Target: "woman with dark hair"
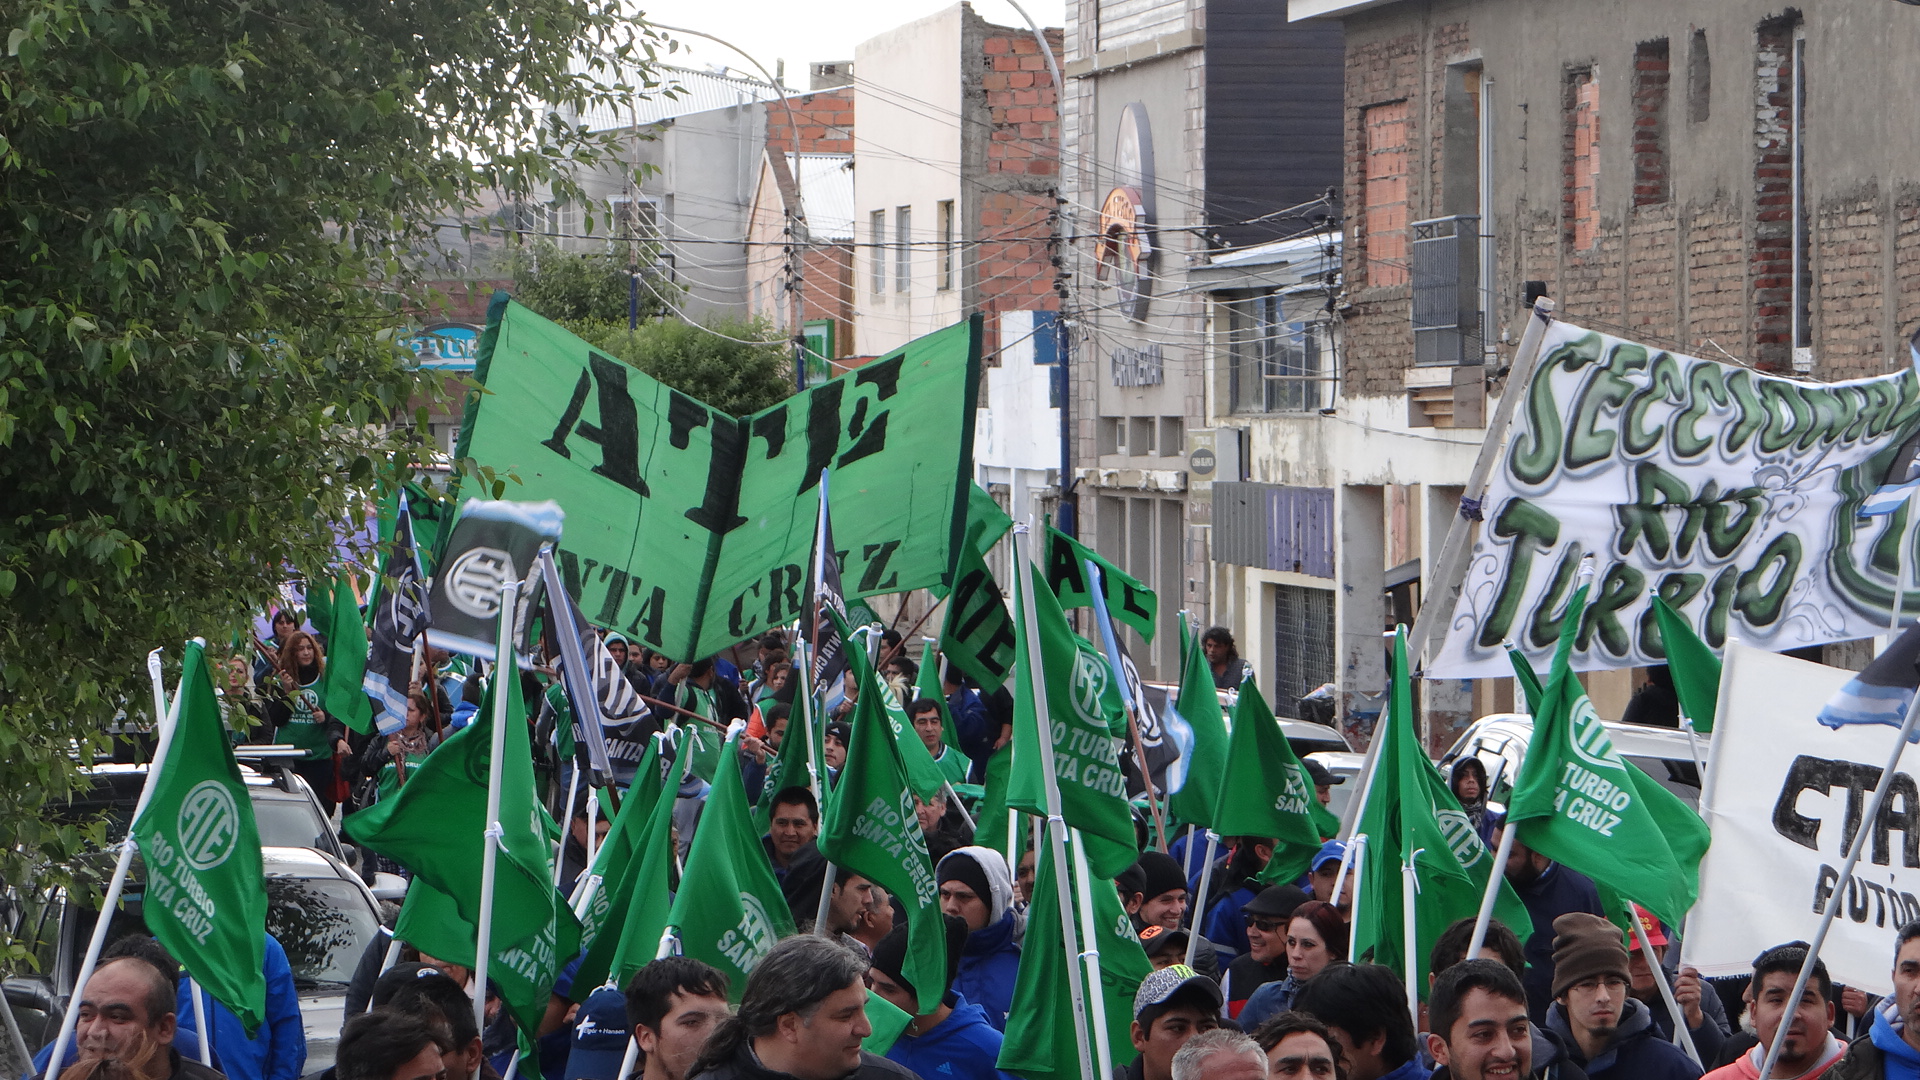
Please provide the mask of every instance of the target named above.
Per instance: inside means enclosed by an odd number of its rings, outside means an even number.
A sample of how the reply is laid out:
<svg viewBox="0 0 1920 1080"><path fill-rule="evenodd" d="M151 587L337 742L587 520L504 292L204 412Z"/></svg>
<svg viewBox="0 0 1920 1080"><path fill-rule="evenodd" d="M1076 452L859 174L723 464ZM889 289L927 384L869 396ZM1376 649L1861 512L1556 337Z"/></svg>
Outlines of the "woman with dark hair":
<svg viewBox="0 0 1920 1080"><path fill-rule="evenodd" d="M1201 642L1203 652L1208 662L1216 688L1237 690L1252 673L1250 666L1239 655L1234 637L1226 627L1214 626L1204 632Z"/></svg>
<svg viewBox="0 0 1920 1080"><path fill-rule="evenodd" d="M1249 998L1238 1019L1244 1028L1254 1027L1270 1017L1291 1009L1302 985L1329 966L1347 960L1349 928L1335 907L1323 901L1311 900L1297 906L1289 918L1286 934L1288 974L1285 979L1264 984Z"/></svg>
<svg viewBox="0 0 1920 1080"><path fill-rule="evenodd" d="M1493 834L1504 816L1489 810L1490 783L1485 764L1477 757L1469 754L1455 761L1449 781L1451 790L1472 823L1482 842L1490 848L1494 846Z"/></svg>
<svg viewBox="0 0 1920 1080"><path fill-rule="evenodd" d="M318 693L325 669L325 659L317 639L305 631L295 630L289 634L276 659L279 692L269 706L269 718L275 724L275 741L296 747L306 752L293 766L295 772L307 781L329 816L337 805L334 753L351 753L344 725L325 712Z"/></svg>
<svg viewBox="0 0 1920 1080"><path fill-rule="evenodd" d="M406 774L424 761L429 752L439 744L440 734L432 728L432 703L422 691L409 693L404 727L386 738L371 738L360 756L360 773L374 782L375 792L363 801L365 806L392 795L405 780Z"/></svg>

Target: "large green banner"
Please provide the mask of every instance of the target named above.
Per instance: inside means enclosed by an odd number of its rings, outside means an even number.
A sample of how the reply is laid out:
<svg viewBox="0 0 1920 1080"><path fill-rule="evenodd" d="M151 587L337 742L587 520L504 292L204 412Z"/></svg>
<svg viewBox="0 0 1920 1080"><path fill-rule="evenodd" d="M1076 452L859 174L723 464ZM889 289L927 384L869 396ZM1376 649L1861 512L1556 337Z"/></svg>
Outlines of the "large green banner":
<svg viewBox="0 0 1920 1080"><path fill-rule="evenodd" d="M966 525L980 350L977 319L938 331L761 412L736 419L609 357L518 303L495 294L475 374L487 392L470 394L457 453L508 478L503 497L519 501L555 499L567 513L557 557L567 586L589 619L680 660L700 657L795 618L801 611L817 513L819 476L827 469L847 598L942 585Z"/></svg>

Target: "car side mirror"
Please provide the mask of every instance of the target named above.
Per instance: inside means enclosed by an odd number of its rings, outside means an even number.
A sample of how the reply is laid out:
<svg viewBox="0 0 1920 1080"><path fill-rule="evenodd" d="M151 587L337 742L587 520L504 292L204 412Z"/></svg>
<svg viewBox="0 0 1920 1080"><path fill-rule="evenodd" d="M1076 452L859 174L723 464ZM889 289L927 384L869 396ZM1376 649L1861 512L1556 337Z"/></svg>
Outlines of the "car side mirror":
<svg viewBox="0 0 1920 1080"><path fill-rule="evenodd" d="M376 900L397 902L403 901L407 893L410 882L399 875L386 872L377 872L369 888Z"/></svg>

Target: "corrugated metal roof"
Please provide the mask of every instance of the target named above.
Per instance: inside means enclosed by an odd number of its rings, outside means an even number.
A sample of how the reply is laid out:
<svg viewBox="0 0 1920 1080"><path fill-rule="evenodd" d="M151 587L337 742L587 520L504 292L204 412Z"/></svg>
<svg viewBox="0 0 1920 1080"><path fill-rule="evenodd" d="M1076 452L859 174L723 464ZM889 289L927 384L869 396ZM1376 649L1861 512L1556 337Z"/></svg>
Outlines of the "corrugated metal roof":
<svg viewBox="0 0 1920 1080"><path fill-rule="evenodd" d="M854 236L855 208L852 155L843 154L805 154L800 156L798 175L808 230L813 239L831 241L852 240ZM794 169L794 154L786 154L789 169Z"/></svg>
<svg viewBox="0 0 1920 1080"><path fill-rule="evenodd" d="M731 74L667 66L657 68L664 85L639 96L632 107L590 109L582 118L590 130L599 131L623 128L636 124L643 126L701 112L778 99L781 93L765 82Z"/></svg>

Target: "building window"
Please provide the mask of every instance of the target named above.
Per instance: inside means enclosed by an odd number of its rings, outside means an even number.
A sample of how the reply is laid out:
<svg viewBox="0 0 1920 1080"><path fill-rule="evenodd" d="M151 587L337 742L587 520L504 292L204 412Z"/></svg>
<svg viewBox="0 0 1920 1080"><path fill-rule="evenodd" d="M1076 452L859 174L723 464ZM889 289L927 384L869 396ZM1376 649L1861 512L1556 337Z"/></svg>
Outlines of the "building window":
<svg viewBox="0 0 1920 1080"><path fill-rule="evenodd" d="M1407 236L1410 117L1410 103L1402 101L1368 107L1362 113L1365 148L1365 233L1364 237L1366 282L1371 286L1404 285L1409 279Z"/></svg>
<svg viewBox="0 0 1920 1080"><path fill-rule="evenodd" d="M1591 250L1597 239L1597 185L1600 167L1599 144L1599 86L1591 69L1571 74L1568 86L1568 126L1565 209L1567 217L1567 239L1574 251Z"/></svg>
<svg viewBox="0 0 1920 1080"><path fill-rule="evenodd" d="M884 295L886 286L887 238L886 214L884 210L874 210L870 214L870 290L874 296Z"/></svg>
<svg viewBox="0 0 1920 1080"><path fill-rule="evenodd" d="M951 200L942 200L937 205L937 220L940 242L938 276L938 289L949 290L955 288L956 256L955 202Z"/></svg>
<svg viewBox="0 0 1920 1080"><path fill-rule="evenodd" d="M1670 199L1670 182L1668 162L1668 106L1670 71L1669 43L1665 38L1641 43L1636 47L1632 89L1634 177L1633 203L1636 207L1663 204Z"/></svg>
<svg viewBox="0 0 1920 1080"><path fill-rule="evenodd" d="M1273 708L1275 715L1295 719L1300 717L1299 699L1335 678L1335 655L1334 594L1332 590L1283 585L1275 587L1274 629L1275 649Z"/></svg>
<svg viewBox="0 0 1920 1080"><path fill-rule="evenodd" d="M1271 293L1229 302L1229 394L1231 411L1239 413L1309 412L1322 408L1328 398L1325 379L1325 328L1323 324L1285 318L1283 296Z"/></svg>
<svg viewBox="0 0 1920 1080"><path fill-rule="evenodd" d="M910 293L911 275L911 206L900 206L895 209L894 219L895 245L894 288L896 293L905 294Z"/></svg>
<svg viewBox="0 0 1920 1080"><path fill-rule="evenodd" d="M1691 33L1687 66L1688 119L1690 123L1703 123L1710 117L1711 68L1708 41L1705 29L1696 29Z"/></svg>
<svg viewBox="0 0 1920 1080"><path fill-rule="evenodd" d="M1441 202L1444 215L1478 215L1479 207L1481 65L1474 63L1449 65L1446 70Z"/></svg>

